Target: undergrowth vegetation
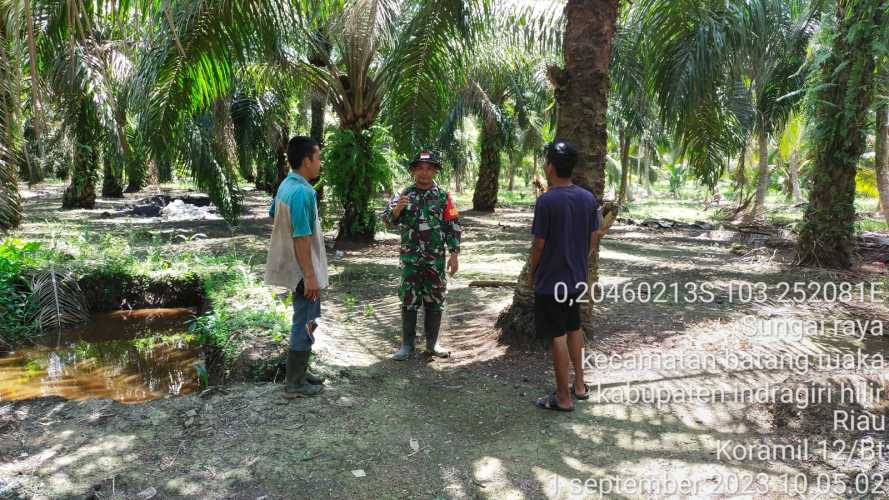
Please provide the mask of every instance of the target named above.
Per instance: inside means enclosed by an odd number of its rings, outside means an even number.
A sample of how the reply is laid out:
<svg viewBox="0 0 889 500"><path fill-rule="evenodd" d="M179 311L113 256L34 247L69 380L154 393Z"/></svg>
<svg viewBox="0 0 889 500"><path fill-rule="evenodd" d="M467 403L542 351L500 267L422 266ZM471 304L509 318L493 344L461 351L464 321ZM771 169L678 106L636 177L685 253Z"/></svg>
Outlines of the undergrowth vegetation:
<svg viewBox="0 0 889 500"><path fill-rule="evenodd" d="M258 336L270 336L274 342L285 342L289 326L289 296L279 296L263 285L258 269L249 259L235 253L219 255L189 250L180 245L152 245L159 236L132 232L123 237L106 233L99 235L80 232L58 237L51 246L44 242L6 238L0 242L0 348L10 349L21 343L35 342L44 332L36 316L37 310L31 285L32 275L53 268L57 272L67 272L77 280L87 277L97 280L125 277L133 283L161 282L170 278L197 278L202 285L205 304L188 323L188 329L200 344L213 347L223 353L226 365L231 363L248 340Z"/></svg>

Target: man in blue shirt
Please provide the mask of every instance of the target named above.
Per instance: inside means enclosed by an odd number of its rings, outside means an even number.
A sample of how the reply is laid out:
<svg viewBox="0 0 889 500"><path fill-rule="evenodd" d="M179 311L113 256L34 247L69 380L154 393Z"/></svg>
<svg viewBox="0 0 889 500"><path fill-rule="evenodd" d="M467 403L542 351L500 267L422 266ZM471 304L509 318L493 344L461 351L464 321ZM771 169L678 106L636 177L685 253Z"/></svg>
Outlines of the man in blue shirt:
<svg viewBox="0 0 889 500"><path fill-rule="evenodd" d="M546 160L544 169L550 188L536 201L532 231L534 237L529 268L529 286L535 293L535 326L538 337L551 342L556 379L556 392L536 401L536 406L542 409L565 411L574 411L573 399L588 399L588 387L584 382L582 356L584 339L580 327L578 296L587 290L587 272L588 258L598 243L598 202L592 193L572 183L571 178L579 153L570 143L558 138L546 146ZM569 362L575 367L574 385L570 385Z"/></svg>
<svg viewBox="0 0 889 500"><path fill-rule="evenodd" d="M289 141L287 155L291 171L279 186L269 211L270 216L275 217L266 266L265 284L272 286L282 286L292 291L293 315L286 370L284 397L291 398L316 395L322 391L323 379L307 371L318 318L321 314L320 299L322 289L328 286L327 262L320 221L317 211L317 194L309 182L319 176L321 163L319 146L311 137L296 136Z"/></svg>

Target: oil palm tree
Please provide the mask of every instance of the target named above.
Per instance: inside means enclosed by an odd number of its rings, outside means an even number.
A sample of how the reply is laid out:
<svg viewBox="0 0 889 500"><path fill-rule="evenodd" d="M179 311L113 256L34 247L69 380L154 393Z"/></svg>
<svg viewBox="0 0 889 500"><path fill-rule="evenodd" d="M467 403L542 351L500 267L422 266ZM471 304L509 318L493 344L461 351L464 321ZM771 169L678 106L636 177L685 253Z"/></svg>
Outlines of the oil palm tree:
<svg viewBox="0 0 889 500"><path fill-rule="evenodd" d="M478 176L473 197L473 210L490 212L494 210L498 196L503 151L521 147L523 143L532 144L535 136L529 114L542 114L550 99L541 59L527 56L525 51L515 51L511 49L489 49L479 51L461 91L454 96L454 103L439 136L439 142L447 144L466 116L478 117L480 131L479 138L480 147Z"/></svg>
<svg viewBox="0 0 889 500"><path fill-rule="evenodd" d="M497 204L503 151L509 152L510 162L521 159L535 145L539 145L538 117L544 117L553 106L551 89L546 79L545 62L559 57L559 48L553 36L559 32L562 23L554 11L502 2L495 6L488 29L480 36L474 52L466 54L459 79L458 92L453 93L448 116L439 132L438 143L447 144L468 115L478 119L480 148L478 176L473 196L473 210L492 212Z"/></svg>
<svg viewBox="0 0 889 500"><path fill-rule="evenodd" d="M631 147L634 141L641 138L645 132L655 127L656 118L654 106L646 80L648 70L644 52L644 31L641 17L632 15L632 11L626 10L615 35L610 72L612 76L609 109L609 118L613 129L617 130L619 159L621 169L617 200L617 205L622 206L627 199L629 175L631 168L629 157Z"/></svg>
<svg viewBox="0 0 889 500"><path fill-rule="evenodd" d="M786 165L788 190L786 195L796 203L802 202L802 194L800 184L800 172L805 163L803 150L805 143L805 124L802 113L794 112L788 119L784 129L777 141L777 154Z"/></svg>
<svg viewBox="0 0 889 500"><path fill-rule="evenodd" d="M641 16L651 71L649 78L657 101L661 122L671 131L688 160L691 172L712 189L725 170L728 160L742 151L752 135L756 135L760 158L757 200L752 216L761 217L768 177L768 140L780 131L790 112L801 100L807 47L816 27L822 1L784 0L753 0L742 4L713 0L647 0L636 6L636 15Z"/></svg>
<svg viewBox="0 0 889 500"><path fill-rule="evenodd" d="M885 96L882 101L877 103L875 114L875 172L880 204L884 218L889 226L889 56L883 56L878 73L878 87L880 95Z"/></svg>
<svg viewBox="0 0 889 500"><path fill-rule="evenodd" d="M8 0L1 0L0 5L0 31L3 35L3 39L0 43L0 230L4 231L18 226L21 220L21 202L18 190L16 170L17 164L16 152L21 140L20 134L21 126L21 63L22 43L20 27L16 21L21 18L17 17L14 3Z"/></svg>
<svg viewBox="0 0 889 500"><path fill-rule="evenodd" d="M854 198L857 164L866 144L865 129L875 87L877 60L887 56L886 40L889 36L889 1L837 0L835 24L829 31L829 52L820 61L819 75L811 91L814 108L812 115L812 184L797 247L798 258L801 263L828 267L847 268L854 264L855 252L854 224L855 220Z"/></svg>
<svg viewBox="0 0 889 500"><path fill-rule="evenodd" d="M131 19L136 1L105 2L99 0L72 2L53 2L46 0L29 0L24 14L28 21L29 41L31 30L39 34L29 46L29 66L31 70L31 107L33 138L41 149L48 134L44 105L53 107L72 143L72 169L71 182L63 196L63 208L92 208L95 201L95 185L98 177L97 166L102 159L105 163L104 194L120 196L122 189L123 171L131 155L125 109L128 93L127 79L132 75L132 34L137 31ZM47 92L39 102L37 88L46 81Z"/></svg>
<svg viewBox="0 0 889 500"><path fill-rule="evenodd" d="M140 65L137 88L143 103L139 126L155 131L158 142L151 144L152 155L161 160L172 137L177 137L182 124L207 108L210 103L232 90L235 71L249 64L260 64L283 85L302 80L325 95L339 122L343 146L342 156L356 159L348 165L331 166L350 171L333 190L344 206L339 238L353 240L372 239L376 220L370 204L378 186L365 182L374 155L370 148L375 125L390 125L398 151L407 152L433 138L436 121L443 118L451 67L457 55L463 53L474 29L469 12L482 10L471 0L395 1L367 0L294 0L289 2L204 0L196 2L171 2L159 13L149 52ZM210 193L214 200L238 200L238 188L233 171L223 158L216 158L210 171L195 174L225 179ZM313 57L320 53L330 54L328 58ZM386 121L379 119L384 108Z"/></svg>
<svg viewBox="0 0 889 500"><path fill-rule="evenodd" d="M564 9L565 26L562 38L564 66L549 66L548 73L554 87L558 110L556 135L573 141L581 153L573 178L574 183L592 192L601 201L604 192L607 149L607 115L609 83L609 68L613 41L617 26L619 1L615 0L568 0ZM519 276L511 305L501 313L497 322L503 340L525 342L533 337L533 311L534 293L527 285L529 265L527 261ZM594 250L589 262L587 282L594 283L598 280L598 248ZM587 307L582 313L585 329L589 326L590 312Z"/></svg>

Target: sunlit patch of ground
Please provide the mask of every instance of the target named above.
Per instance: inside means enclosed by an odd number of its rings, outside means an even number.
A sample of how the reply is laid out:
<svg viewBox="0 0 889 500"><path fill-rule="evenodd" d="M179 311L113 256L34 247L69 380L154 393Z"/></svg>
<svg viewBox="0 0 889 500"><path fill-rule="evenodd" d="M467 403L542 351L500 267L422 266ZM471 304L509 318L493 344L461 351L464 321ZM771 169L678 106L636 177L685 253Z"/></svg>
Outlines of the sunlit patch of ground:
<svg viewBox="0 0 889 500"><path fill-rule="evenodd" d="M397 242L394 233L381 234L379 243L367 249L328 253L332 282L323 302L324 318L317 345L321 368L329 377L326 391L317 398L283 403L278 384L242 384L208 397L190 396L132 406L103 401L69 402L52 399L0 404L0 490L35 499L86 494L99 488L103 497L130 497L154 487L162 497L321 498L594 498L608 484L604 498L664 498L671 490L639 491L640 479L650 487L671 488L683 481L697 488L695 497L793 498L787 478L807 477L814 486L817 472L854 478L854 472L887 473L877 460L794 459L730 460L717 454L719 442L778 444L837 439L853 441L860 436L830 431L830 407L822 405L800 412L728 398L676 399L692 391L726 392L856 377L881 379L882 373L841 369L803 372L793 367L734 369L723 360L712 366L654 364L597 368L586 373L595 390L589 402L578 402L574 414L556 414L533 409L532 400L551 391L553 375L548 354L501 346L493 326L499 312L511 302L512 289L469 287L472 280L515 280L528 252L531 208L514 206L491 214L466 213L461 271L451 279L442 343L454 352L450 359L428 361L419 353L403 364L388 359L400 343ZM586 349L607 359L719 359L719 353L785 355L800 361L827 354L847 355L858 349L879 350L883 345L830 331L805 338L750 332L751 319L763 320L778 333L795 319L842 318L877 320L889 317L884 302L843 305L731 301L730 287L764 282L772 298L782 282L879 281L875 277L787 267L783 258L755 259L726 232L652 231L617 225L602 243L601 280L604 290L642 289L655 283L706 286L714 295L707 301L602 300L593 307L595 329ZM37 221L36 213L53 218L64 230L121 233L134 248L198 248L206 252L237 251L252 263L248 270L260 277L269 228L264 194L250 193L248 218L234 231L218 221L149 224L149 234L100 221L93 212L57 212L59 190L42 198L27 198L24 237L46 238L50 225ZM659 405L619 400L633 390L673 397ZM417 344L423 347L421 314ZM207 238L174 238L201 233Z"/></svg>

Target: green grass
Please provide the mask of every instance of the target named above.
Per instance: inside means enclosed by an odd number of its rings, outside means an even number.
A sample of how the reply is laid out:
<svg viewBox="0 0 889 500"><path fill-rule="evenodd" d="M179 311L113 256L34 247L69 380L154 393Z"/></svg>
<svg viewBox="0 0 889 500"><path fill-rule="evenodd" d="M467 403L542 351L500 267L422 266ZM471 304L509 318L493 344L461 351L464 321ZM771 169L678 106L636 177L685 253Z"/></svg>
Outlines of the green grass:
<svg viewBox="0 0 889 500"><path fill-rule="evenodd" d="M76 276L90 274L121 275L155 280L171 276L195 275L203 282L205 294L211 306L209 312L191 322L191 330L202 342L224 348L228 360L236 356L238 348L253 336L270 336L277 342L285 342L289 329L289 296L281 300L268 288L263 285L260 275L261 268L236 252L217 254L189 249L186 245L165 245L172 240L166 235L152 234L136 229L117 237L109 233L99 234L83 231L55 238L52 244L6 239L2 244L8 247L16 245L24 255L18 259L22 264L8 271L14 277L18 272L16 303L25 303L28 295L26 274L29 270L49 268L51 263L58 269L70 270ZM18 312L21 319L10 332L12 321L4 321L3 336L12 341L18 341L37 334L33 322L28 322L27 308ZM1 312L9 310L0 304ZM12 298L12 294L4 293L4 297Z"/></svg>
<svg viewBox="0 0 889 500"><path fill-rule="evenodd" d="M705 212L703 201L704 188L688 181L679 191L679 197L674 197L667 192L666 183L655 183L653 197L646 197L643 189L635 187L636 200L627 204L622 216L640 220L651 218L662 218L688 222L699 220L718 222L718 212L713 205ZM797 207L795 202L787 199L786 195L770 191L766 197L766 219L769 224L792 228L796 228L803 218L805 206ZM887 231L887 226L884 219L876 213L877 200L859 195L855 201L856 212L862 217L856 224L856 231ZM728 183L724 181L719 184L723 197L719 207L733 207L737 202L729 197L730 191Z"/></svg>

